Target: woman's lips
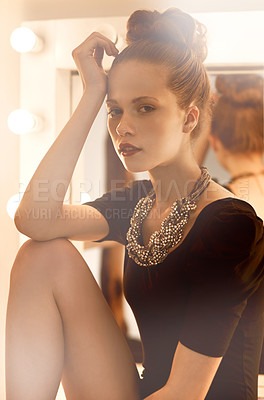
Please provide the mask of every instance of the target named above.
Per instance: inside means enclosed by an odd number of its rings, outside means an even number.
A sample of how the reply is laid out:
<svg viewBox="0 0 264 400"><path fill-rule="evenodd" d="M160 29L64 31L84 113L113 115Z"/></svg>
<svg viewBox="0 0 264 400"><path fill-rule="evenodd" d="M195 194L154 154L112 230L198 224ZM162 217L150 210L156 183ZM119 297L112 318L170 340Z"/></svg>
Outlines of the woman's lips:
<svg viewBox="0 0 264 400"><path fill-rule="evenodd" d="M142 150L130 144L126 143L127 144L120 144L119 147L119 152L122 156L127 157L132 156Z"/></svg>

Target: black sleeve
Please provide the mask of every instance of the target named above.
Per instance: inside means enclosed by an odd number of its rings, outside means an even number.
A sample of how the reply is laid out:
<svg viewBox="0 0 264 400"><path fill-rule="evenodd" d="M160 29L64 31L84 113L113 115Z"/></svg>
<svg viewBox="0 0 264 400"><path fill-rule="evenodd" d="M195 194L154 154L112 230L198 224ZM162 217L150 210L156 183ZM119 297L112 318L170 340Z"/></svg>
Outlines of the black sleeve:
<svg viewBox="0 0 264 400"><path fill-rule="evenodd" d="M258 287L263 278L264 262L264 245L262 221L256 217L254 211L250 206L242 208L238 206L239 199L227 204L225 208L200 221L203 225L199 235L191 246L186 271L189 278L190 288L184 322L180 337L180 342L187 347L195 351L209 356L218 357L223 356L226 351L243 312L247 304L247 299ZM245 202L240 201L240 206Z"/></svg>
<svg viewBox="0 0 264 400"><path fill-rule="evenodd" d="M100 242L108 240L118 242L122 244L126 244L126 234L129 228L132 215L135 207L140 198L145 197L152 188L151 181L146 180L132 182L128 187L126 187L108 192L101 197L93 201L85 203L83 203L95 208L104 216L108 223L109 227L109 234L104 238L97 241Z"/></svg>

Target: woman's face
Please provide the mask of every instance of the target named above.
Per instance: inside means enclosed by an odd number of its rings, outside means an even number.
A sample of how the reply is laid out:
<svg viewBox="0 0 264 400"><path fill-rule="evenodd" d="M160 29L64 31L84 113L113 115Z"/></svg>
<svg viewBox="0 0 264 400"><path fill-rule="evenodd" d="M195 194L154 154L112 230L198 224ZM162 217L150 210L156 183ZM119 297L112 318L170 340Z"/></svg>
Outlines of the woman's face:
<svg viewBox="0 0 264 400"><path fill-rule="evenodd" d="M175 161L180 150L183 137L183 127L186 116L186 112L178 107L175 96L167 86L167 72L165 67L154 65L146 62L128 61L115 66L109 75L109 82L107 99L108 119L108 127L115 149L126 169L133 172L151 171L154 167L168 165Z"/></svg>

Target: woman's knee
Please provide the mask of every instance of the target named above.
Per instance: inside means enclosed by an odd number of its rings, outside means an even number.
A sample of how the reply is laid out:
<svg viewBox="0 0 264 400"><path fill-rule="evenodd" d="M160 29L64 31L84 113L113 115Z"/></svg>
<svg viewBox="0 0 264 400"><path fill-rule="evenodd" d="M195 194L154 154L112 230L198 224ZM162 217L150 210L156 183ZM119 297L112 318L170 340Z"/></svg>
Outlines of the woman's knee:
<svg viewBox="0 0 264 400"><path fill-rule="evenodd" d="M64 238L59 238L48 241L37 241L30 239L22 245L18 253L11 271L11 281L26 277L27 276L36 276L40 278L42 277L46 279L50 275L50 271L54 274L56 270L59 271L63 266L66 260L68 265L70 260L80 256L77 250L70 241Z"/></svg>

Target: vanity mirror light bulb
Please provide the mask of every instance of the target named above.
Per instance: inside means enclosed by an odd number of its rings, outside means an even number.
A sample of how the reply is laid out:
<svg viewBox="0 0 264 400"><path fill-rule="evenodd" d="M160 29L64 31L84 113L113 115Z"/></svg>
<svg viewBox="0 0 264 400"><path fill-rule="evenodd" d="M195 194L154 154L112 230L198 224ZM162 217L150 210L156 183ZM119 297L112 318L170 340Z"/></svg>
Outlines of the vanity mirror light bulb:
<svg viewBox="0 0 264 400"><path fill-rule="evenodd" d="M18 207L20 203L22 196L22 194L20 193L18 193L14 195L8 200L6 207L7 212L10 217L10 218L14 219L15 214Z"/></svg>
<svg viewBox="0 0 264 400"><path fill-rule="evenodd" d="M10 40L11 45L14 50L20 53L35 52L37 52L41 50L43 46L43 41L30 29L26 27L19 27L14 30L11 35Z"/></svg>
<svg viewBox="0 0 264 400"><path fill-rule="evenodd" d="M22 134L30 132L35 132L39 131L42 127L43 126L43 122L41 118L33 114L26 110L22 109L18 109L11 112L8 117L8 126L11 131L16 134Z"/></svg>
<svg viewBox="0 0 264 400"><path fill-rule="evenodd" d="M90 193L85 192L81 192L80 201L81 204L88 202L92 200L90 195L88 194Z"/></svg>

